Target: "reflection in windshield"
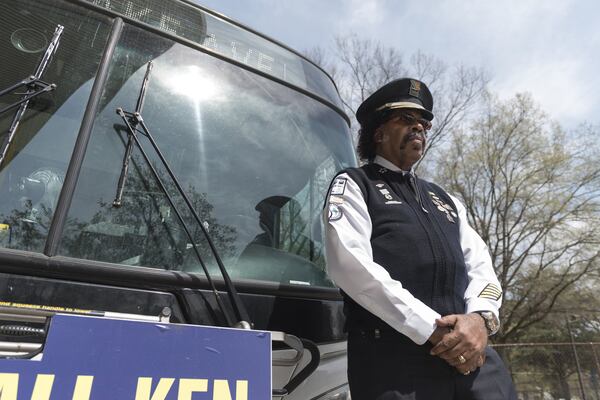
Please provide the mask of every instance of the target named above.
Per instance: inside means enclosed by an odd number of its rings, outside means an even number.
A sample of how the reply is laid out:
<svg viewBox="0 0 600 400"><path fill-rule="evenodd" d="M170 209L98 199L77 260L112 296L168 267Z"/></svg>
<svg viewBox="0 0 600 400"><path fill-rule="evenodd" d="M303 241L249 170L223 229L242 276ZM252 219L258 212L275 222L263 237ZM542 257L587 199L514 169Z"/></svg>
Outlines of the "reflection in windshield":
<svg viewBox="0 0 600 400"><path fill-rule="evenodd" d="M197 265L197 261L187 237L167 199L140 155L134 155L127 186L123 193L123 203L121 207L114 207L111 201L100 200L96 205L96 211L86 223L81 222L76 217L68 222L69 231L65 234L62 245L68 255L83 255L87 258L129 265L140 265L170 269L175 266ZM233 254L236 233L234 228L220 225L212 215L213 207L194 187L187 187L186 191L196 211L209 229L216 247L224 257ZM195 238L201 256L208 260L212 255L199 227L190 223L192 237ZM182 198L173 195L174 204L182 214L185 221L191 221L193 217L187 208ZM169 193L174 194L176 190L173 182L164 182Z"/></svg>
<svg viewBox="0 0 600 400"><path fill-rule="evenodd" d="M64 255L125 264L202 272L198 263L189 253L191 245L185 237L168 204L134 150L121 210L110 206L119 177L127 135L115 112L115 108L134 109L147 61L153 60L154 66L144 106L144 120L184 188L194 199L195 207L216 244L232 277L309 285L332 285L325 274L322 246L320 214L327 185L336 170L355 163L346 124L339 115L317 102L269 80L186 47L128 26L119 44L100 112L97 118L75 194L60 251ZM206 262L214 274L219 275L213 258L206 252ZM199 247L209 249L199 231L193 235ZM142 144L150 156L155 157L147 142L141 137ZM152 163L161 171L158 157Z"/></svg>

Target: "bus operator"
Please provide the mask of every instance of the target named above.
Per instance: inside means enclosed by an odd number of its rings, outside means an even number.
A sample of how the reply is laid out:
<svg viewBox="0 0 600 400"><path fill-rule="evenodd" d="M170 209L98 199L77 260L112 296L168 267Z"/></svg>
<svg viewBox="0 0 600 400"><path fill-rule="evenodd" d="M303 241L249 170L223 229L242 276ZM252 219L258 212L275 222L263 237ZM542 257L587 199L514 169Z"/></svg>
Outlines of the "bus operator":
<svg viewBox="0 0 600 400"><path fill-rule="evenodd" d="M423 155L426 144L426 133L431 127L433 99L427 85L415 79L397 79L383 86L362 103L355 114L360 124L358 155L368 163L361 167L348 169L337 174L330 187L324 214L326 230L326 253L329 275L343 291L348 339L348 379L353 400L445 399L502 400L517 398L509 373L497 353L487 345L488 337L499 329L498 315L502 294L486 244L468 224L464 206L437 185L417 177L413 168Z"/></svg>

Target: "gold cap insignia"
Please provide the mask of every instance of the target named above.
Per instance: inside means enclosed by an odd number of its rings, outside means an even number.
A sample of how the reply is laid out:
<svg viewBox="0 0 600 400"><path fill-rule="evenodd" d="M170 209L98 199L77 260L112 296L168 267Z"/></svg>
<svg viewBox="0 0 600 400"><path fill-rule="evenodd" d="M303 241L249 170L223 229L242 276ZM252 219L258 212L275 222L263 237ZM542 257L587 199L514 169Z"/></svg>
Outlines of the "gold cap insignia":
<svg viewBox="0 0 600 400"><path fill-rule="evenodd" d="M414 80L410 80L411 84L409 92L410 95L415 97L419 97L421 82Z"/></svg>

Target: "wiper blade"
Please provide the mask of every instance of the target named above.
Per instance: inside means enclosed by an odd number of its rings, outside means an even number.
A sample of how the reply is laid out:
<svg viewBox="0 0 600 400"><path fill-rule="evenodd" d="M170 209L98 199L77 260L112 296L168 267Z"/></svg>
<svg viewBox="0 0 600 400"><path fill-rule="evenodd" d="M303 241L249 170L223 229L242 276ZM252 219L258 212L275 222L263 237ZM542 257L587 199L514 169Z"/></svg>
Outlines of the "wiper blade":
<svg viewBox="0 0 600 400"><path fill-rule="evenodd" d="M120 207L122 204L122 198L124 187L126 182L129 165L133 148L135 133L137 130L143 107L150 73L153 66L152 60L147 64L147 68L142 83L136 106L135 112L127 116L124 116L125 112L121 109L117 109L117 113L123 118L128 128L128 139L122 165L122 167L118 183L115 199L113 202L113 207ZM140 118L130 118L135 115Z"/></svg>
<svg viewBox="0 0 600 400"><path fill-rule="evenodd" d="M138 99L135 112L128 112L120 108L116 110L123 120L128 130L128 139L116 196L112 206L118 207L122 206L122 195L126 180L127 172L134 143L136 145L156 181L176 215L191 244L195 254L207 278L209 284L217 302L227 321L228 325L247 329L251 327L249 316L235 288L212 240L205 226L173 171L143 120L141 112L143 107L150 73L154 64L150 60L147 67ZM204 235L221 272L235 316L233 319L223 303L192 235L180 212L155 168L151 162L146 152L141 145L137 133L141 134L148 139L166 171L175 185L179 194L184 200L188 208ZM141 127L141 131L137 128Z"/></svg>
<svg viewBox="0 0 600 400"><path fill-rule="evenodd" d="M0 110L0 114L18 107L7 134L0 150L0 166L1 166L7 154L9 147L13 140L21 120L27 109L30 100L38 96L43 93L51 91L55 89L57 85L47 83L41 80L41 79L58 47L64 28L62 25L57 25L52 39L48 45L44 54L37 66L33 75L1 91L0 96L8 94L18 94L13 91L24 87L28 89L20 100Z"/></svg>

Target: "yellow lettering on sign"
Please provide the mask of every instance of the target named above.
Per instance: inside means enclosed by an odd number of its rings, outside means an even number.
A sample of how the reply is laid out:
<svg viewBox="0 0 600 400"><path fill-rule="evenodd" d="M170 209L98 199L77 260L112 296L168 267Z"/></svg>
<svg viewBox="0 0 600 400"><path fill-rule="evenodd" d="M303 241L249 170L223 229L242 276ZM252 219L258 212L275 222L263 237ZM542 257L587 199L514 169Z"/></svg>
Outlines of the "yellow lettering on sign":
<svg viewBox="0 0 600 400"><path fill-rule="evenodd" d="M55 375L51 374L38 374L35 383L32 395L30 400L49 400L51 393Z"/></svg>
<svg viewBox="0 0 600 400"><path fill-rule="evenodd" d="M208 388L208 379L180 379L179 382L178 400L192 400L192 394L195 392L207 392Z"/></svg>
<svg viewBox="0 0 600 400"><path fill-rule="evenodd" d="M77 378L73 394L72 400L89 400L91 392L94 376L87 376L81 375L76 377Z"/></svg>
<svg viewBox="0 0 600 400"><path fill-rule="evenodd" d="M166 397L172 385L175 380L174 378L161 378L158 383L154 393L151 393L152 379L151 377L140 377L137 384L135 400L164 400Z"/></svg>
<svg viewBox="0 0 600 400"><path fill-rule="evenodd" d="M231 393L230 394L229 384L227 380L214 380L213 400L232 400ZM236 383L236 400L248 400L248 380L237 380Z"/></svg>
<svg viewBox="0 0 600 400"><path fill-rule="evenodd" d="M0 373L0 400L17 400L17 396L19 375L15 373Z"/></svg>

